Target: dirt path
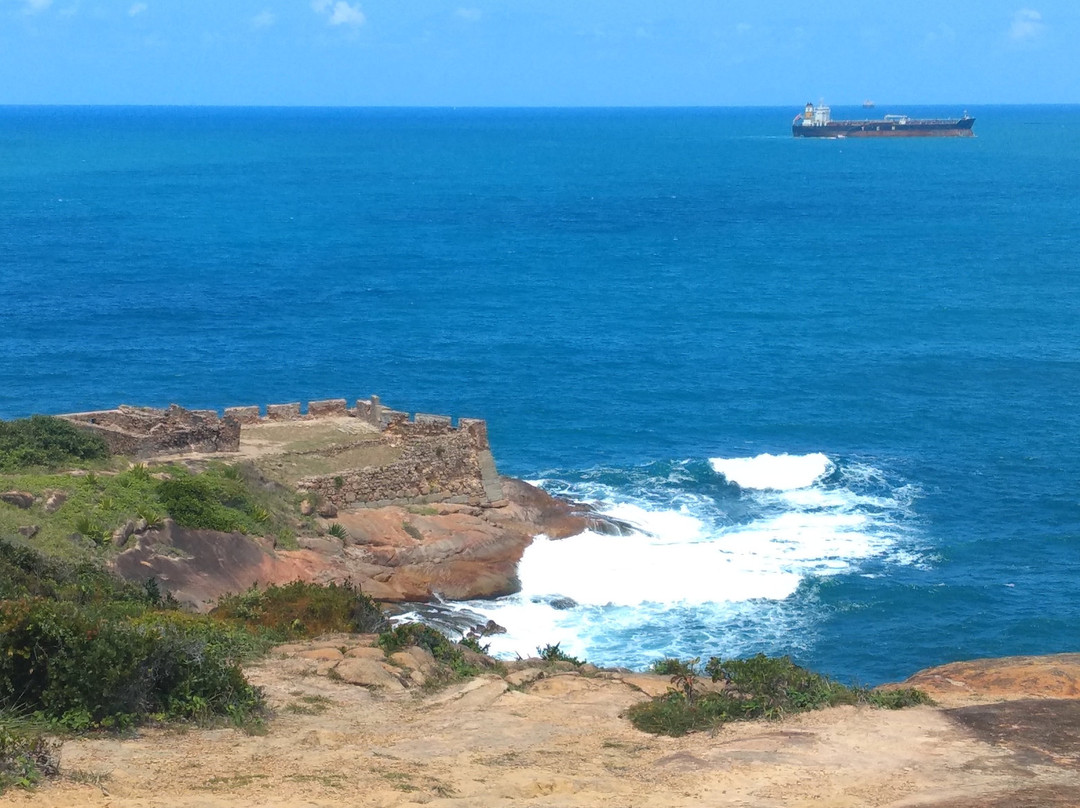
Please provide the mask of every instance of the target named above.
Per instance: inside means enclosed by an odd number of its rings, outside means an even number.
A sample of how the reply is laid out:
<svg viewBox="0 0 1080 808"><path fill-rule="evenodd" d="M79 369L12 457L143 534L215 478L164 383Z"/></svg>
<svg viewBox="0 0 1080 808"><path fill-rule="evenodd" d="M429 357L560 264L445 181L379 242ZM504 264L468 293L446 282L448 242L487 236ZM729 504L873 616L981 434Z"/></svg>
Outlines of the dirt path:
<svg viewBox="0 0 1080 808"><path fill-rule="evenodd" d="M1031 702L986 702L986 694L968 693L972 706L922 707L893 712L846 706L778 721L728 725L718 732L675 739L651 736L634 730L619 714L645 695L628 681L551 671L525 686L513 687L497 676L481 677L432 694L409 690L386 696L316 674L318 661L276 656L250 669L251 678L264 687L276 715L264 737L231 730L147 731L130 740L92 738L66 742L61 763L68 777L32 793L12 792L0 799L0 805L222 808L237 806L431 806L435 808L637 806L830 806L871 807L1080 806L1080 701L1044 698Z"/></svg>

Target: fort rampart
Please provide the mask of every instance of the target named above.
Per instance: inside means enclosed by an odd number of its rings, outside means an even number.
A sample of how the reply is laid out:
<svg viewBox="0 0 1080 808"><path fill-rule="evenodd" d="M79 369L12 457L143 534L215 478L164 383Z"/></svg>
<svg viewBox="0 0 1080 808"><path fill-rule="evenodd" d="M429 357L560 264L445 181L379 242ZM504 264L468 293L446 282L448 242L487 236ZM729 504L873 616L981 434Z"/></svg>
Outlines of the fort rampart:
<svg viewBox="0 0 1080 808"><path fill-rule="evenodd" d="M122 406L112 410L69 414L61 416L104 437L112 452L140 457L190 452L215 453L239 451L242 427L268 423L347 417L359 419L378 431L382 440L397 450L393 462L302 478L296 487L340 508L442 502L454 502L487 505L503 501L503 494L488 441L485 421L421 413L412 414L384 407L376 395L349 406L345 398L301 402L225 408L222 412L214 410L188 410L176 405L163 409Z"/></svg>

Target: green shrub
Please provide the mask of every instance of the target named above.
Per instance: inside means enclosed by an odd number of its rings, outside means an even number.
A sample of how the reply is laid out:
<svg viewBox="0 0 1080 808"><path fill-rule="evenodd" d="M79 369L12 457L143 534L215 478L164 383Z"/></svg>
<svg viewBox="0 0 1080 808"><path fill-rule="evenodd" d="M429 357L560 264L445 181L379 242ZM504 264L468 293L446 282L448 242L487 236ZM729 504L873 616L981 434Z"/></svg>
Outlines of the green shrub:
<svg viewBox="0 0 1080 808"><path fill-rule="evenodd" d="M715 657L710 659L705 668L714 681L724 681L729 693L741 702L740 706L746 717L778 718L786 713L799 712L842 703L856 703L858 695L856 691L797 665L788 657L767 657L762 653L748 659L721 660Z"/></svg>
<svg viewBox="0 0 1080 808"><path fill-rule="evenodd" d="M461 645L452 642L438 630L420 623L403 623L381 633L377 642L387 655L408 647L417 646L424 648L430 652L436 661L446 665L454 676L461 678L478 675L483 669L468 659Z"/></svg>
<svg viewBox="0 0 1080 808"><path fill-rule="evenodd" d="M382 629L387 621L379 605L350 581L323 585L300 581L296 581L282 586L272 585L264 589L253 587L244 593L222 597L211 613L215 618L240 621L251 627L262 629L279 639L313 636L334 632L357 633L373 633Z"/></svg>
<svg viewBox="0 0 1080 808"><path fill-rule="evenodd" d="M295 525L292 515L296 508L296 494L262 478L257 469L249 464L229 465L214 462L202 473L195 475L177 468L172 477L157 484L156 495L163 507L178 525L190 528L244 533L254 535L286 535Z"/></svg>
<svg viewBox="0 0 1080 808"><path fill-rule="evenodd" d="M0 540L0 598L4 600L31 597L68 601L82 605L92 604L121 603L151 605L145 588L126 582L97 565L89 562L68 562L46 556L27 546Z"/></svg>
<svg viewBox="0 0 1080 808"><path fill-rule="evenodd" d="M877 691L870 691L865 694L865 700L870 704L883 709L901 709L907 707L934 703L928 694L915 688L898 688L893 690Z"/></svg>
<svg viewBox="0 0 1080 808"><path fill-rule="evenodd" d="M181 476L161 481L158 487L158 495L167 511L177 524L189 528L214 530L224 532L242 532L243 521L241 511L234 506L239 498L236 494L213 485L211 481L201 476Z"/></svg>
<svg viewBox="0 0 1080 808"><path fill-rule="evenodd" d="M328 534L341 540L346 541L350 538L347 529L339 523L335 522L328 527L327 532Z"/></svg>
<svg viewBox="0 0 1080 808"><path fill-rule="evenodd" d="M124 728L152 718L200 718L218 715L242 722L263 709L262 693L247 683L237 663L231 638L215 621L178 612L146 612L137 617L116 614L104 609L38 599L24 599L0 603L0 708L26 710L67 729Z"/></svg>
<svg viewBox="0 0 1080 808"><path fill-rule="evenodd" d="M684 668L686 663L676 658L666 658L654 661L648 671L654 675L671 676L676 674Z"/></svg>
<svg viewBox="0 0 1080 808"><path fill-rule="evenodd" d="M89 461L102 460L108 457L109 451L106 443L99 435L77 427L67 420L48 416L36 415L29 418L10 421L0 421L0 472L12 472L35 467L57 467L65 465L80 465Z"/></svg>
<svg viewBox="0 0 1080 808"><path fill-rule="evenodd" d="M585 664L584 660L571 656L562 651L560 647L560 643L556 643L537 648L538 657L548 662L569 662L577 667Z"/></svg>
<svg viewBox="0 0 1080 808"><path fill-rule="evenodd" d="M697 661L662 660L653 667L654 672L672 676L672 688L663 696L632 706L626 715L639 730L660 734L681 735L691 731L710 728L727 721L762 718L775 719L789 714L843 704L866 704L880 707L895 708L930 702L926 694L914 689L880 692L846 686L796 665L789 657L770 657L760 654L748 659L723 660L713 656L704 668L714 682L722 682L724 686L720 692L699 692Z"/></svg>
<svg viewBox="0 0 1080 808"><path fill-rule="evenodd" d="M437 659L450 656L452 646L448 638L436 629L420 623L410 622L396 625L380 634L378 644L388 655L408 647L417 646L427 649Z"/></svg>
<svg viewBox="0 0 1080 808"><path fill-rule="evenodd" d="M487 654L490 649L490 644L482 644L477 636L463 635L458 644L463 647L480 654Z"/></svg>
<svg viewBox="0 0 1080 808"><path fill-rule="evenodd" d="M641 731L676 737L695 731L711 728L734 718L728 713L729 701L711 693L702 695L692 701L688 700L682 692L672 689L665 694L645 702L638 703L629 708L626 714L633 725Z"/></svg>

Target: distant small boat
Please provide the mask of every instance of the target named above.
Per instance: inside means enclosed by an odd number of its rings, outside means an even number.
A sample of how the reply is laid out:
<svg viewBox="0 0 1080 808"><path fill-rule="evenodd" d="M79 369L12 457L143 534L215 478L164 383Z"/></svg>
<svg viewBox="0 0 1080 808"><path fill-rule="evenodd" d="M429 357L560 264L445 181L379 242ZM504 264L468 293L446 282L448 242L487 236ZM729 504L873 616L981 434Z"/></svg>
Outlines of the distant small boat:
<svg viewBox="0 0 1080 808"><path fill-rule="evenodd" d="M862 104L863 109L870 109L875 107L874 101L867 99Z"/></svg>

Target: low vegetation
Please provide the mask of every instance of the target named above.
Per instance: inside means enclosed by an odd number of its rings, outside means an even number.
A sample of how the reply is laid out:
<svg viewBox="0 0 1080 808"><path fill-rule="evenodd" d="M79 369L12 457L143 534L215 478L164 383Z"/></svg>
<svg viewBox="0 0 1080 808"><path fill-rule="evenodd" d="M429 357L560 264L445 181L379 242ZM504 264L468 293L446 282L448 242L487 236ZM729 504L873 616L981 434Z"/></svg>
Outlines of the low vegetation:
<svg viewBox="0 0 1080 808"><path fill-rule="evenodd" d="M537 653L539 658L547 662L567 662L577 667L584 665L585 661L565 653L560 649L560 643L556 643L537 648Z"/></svg>
<svg viewBox="0 0 1080 808"><path fill-rule="evenodd" d="M179 526L274 537L280 546L294 549L298 532L315 532L315 521L300 516L298 495L278 484L265 480L254 466L244 463L231 465L215 461L199 473L175 464L152 467L137 464L118 472L99 470L75 475L50 471L28 471L0 476L0 490L23 490L35 496L35 503L28 511L0 503L0 535L15 535L19 528L29 523L38 527L33 539L34 545L55 556L90 558L105 555L120 549L112 543L113 533L127 522L145 521L151 527L166 517L171 517ZM46 507L51 497L56 505Z"/></svg>
<svg viewBox="0 0 1080 808"><path fill-rule="evenodd" d="M36 415L29 418L0 422L0 472L8 473L37 468L47 469L81 467L91 462L105 460L109 455L109 450L104 440L98 435L79 429L64 419L48 416Z"/></svg>
<svg viewBox="0 0 1080 808"><path fill-rule="evenodd" d="M47 733L120 730L155 721L224 721L249 729L257 729L266 710L262 693L247 681L239 664L286 638L305 638L329 631L371 632L385 626L380 607L351 584L325 586L297 583L225 597L210 616L182 613L152 580L141 586L123 582L90 562L70 562L46 557L32 548L0 539L0 787L31 784L54 771Z"/></svg>
<svg viewBox="0 0 1080 808"><path fill-rule="evenodd" d="M59 745L22 720L14 720L9 716L0 713L0 794L10 787L30 788L46 777L56 776L59 772Z"/></svg>
<svg viewBox="0 0 1080 808"><path fill-rule="evenodd" d="M270 586L264 589L253 587L246 592L222 597L211 614L219 619L235 621L260 629L273 638L283 640L314 636L329 633L376 633L385 628L386 620L379 605L352 583L321 585L298 581L281 586Z"/></svg>
<svg viewBox="0 0 1080 808"><path fill-rule="evenodd" d="M412 646L418 646L430 652L437 662L447 667L451 678L464 678L478 675L485 671L484 659L471 648L451 641L435 628L419 623L402 623L381 633L378 639L378 645L388 655Z"/></svg>
<svg viewBox="0 0 1080 808"><path fill-rule="evenodd" d="M760 718L775 719L791 714L843 704L863 704L892 709L931 702L926 693L913 689L880 692L859 687L850 687L798 666L788 657L770 657L760 654L751 658L726 660L712 657L701 670L698 659L683 661L671 659L662 660L653 666L653 672L671 677L672 686L666 694L631 707L626 714L637 729L656 734L680 736L693 731L713 728L725 722ZM702 672L722 687L706 690L701 687Z"/></svg>

